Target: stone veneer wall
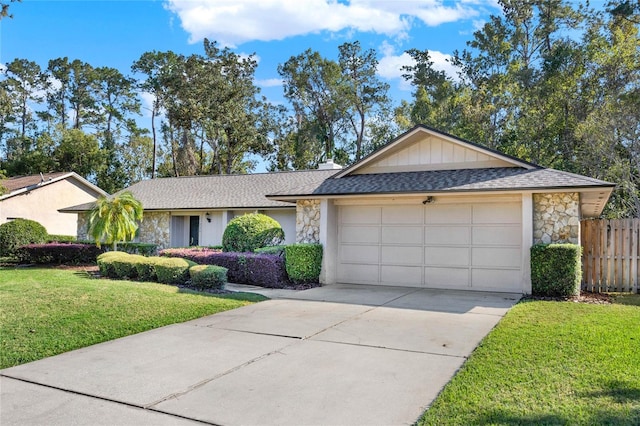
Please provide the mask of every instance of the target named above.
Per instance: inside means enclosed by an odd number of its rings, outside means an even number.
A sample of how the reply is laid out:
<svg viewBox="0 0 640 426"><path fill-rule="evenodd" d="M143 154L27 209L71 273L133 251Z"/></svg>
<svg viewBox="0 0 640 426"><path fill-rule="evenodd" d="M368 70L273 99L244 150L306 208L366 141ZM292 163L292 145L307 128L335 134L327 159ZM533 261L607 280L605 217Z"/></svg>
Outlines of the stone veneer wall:
<svg viewBox="0 0 640 426"><path fill-rule="evenodd" d="M161 249L170 247L170 213L166 212L144 212L143 219L139 227L137 240L146 243L153 243L158 245L158 249ZM78 213L77 230L78 240L91 240L88 235L88 213Z"/></svg>
<svg viewBox="0 0 640 426"><path fill-rule="evenodd" d="M170 247L171 242L170 238L171 216L169 212L144 212L143 218L138 231L138 239L140 242L157 244L159 250L161 249Z"/></svg>
<svg viewBox="0 0 640 426"><path fill-rule="evenodd" d="M82 241L83 240L87 241L91 238L88 237L88 224L89 212L85 213L77 213L77 239Z"/></svg>
<svg viewBox="0 0 640 426"><path fill-rule="evenodd" d="M579 193L543 193L541 194L533 194L533 205L534 209L533 218L533 230L534 244L543 243L568 243L579 244L580 223L579 218Z"/></svg>
<svg viewBox="0 0 640 426"><path fill-rule="evenodd" d="M319 243L320 221L320 200L298 200L296 207L296 243Z"/></svg>

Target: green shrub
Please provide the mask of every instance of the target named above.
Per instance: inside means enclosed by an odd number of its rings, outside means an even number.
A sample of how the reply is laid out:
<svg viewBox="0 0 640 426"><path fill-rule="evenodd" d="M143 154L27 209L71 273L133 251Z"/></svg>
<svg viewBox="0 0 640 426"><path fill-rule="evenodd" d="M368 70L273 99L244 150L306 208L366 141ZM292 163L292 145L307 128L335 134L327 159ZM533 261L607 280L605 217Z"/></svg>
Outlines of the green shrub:
<svg viewBox="0 0 640 426"><path fill-rule="evenodd" d="M200 289L223 289L224 285L227 281L227 269L221 266L209 265L195 265L188 270L194 287Z"/></svg>
<svg viewBox="0 0 640 426"><path fill-rule="evenodd" d="M160 283L177 285L186 283L189 278L189 268L195 265L195 263L179 258L160 258L156 261L155 268L158 283Z"/></svg>
<svg viewBox="0 0 640 426"><path fill-rule="evenodd" d="M150 257L142 256L137 259L134 265L136 269L137 275L137 279L140 281L148 281L153 282L157 281L156 269L155 266L157 262L160 257L148 256Z"/></svg>
<svg viewBox="0 0 640 426"><path fill-rule="evenodd" d="M126 252L132 254L137 254L145 256L149 256L157 254L157 244L148 243L130 242L122 242L117 244L118 250Z"/></svg>
<svg viewBox="0 0 640 426"><path fill-rule="evenodd" d="M230 221L225 229L223 236L222 245L223 251L228 252L250 252L262 247L281 244L284 239L284 232L278 222L272 218L263 214L254 213L252 214L246 214L235 218Z"/></svg>
<svg viewBox="0 0 640 426"><path fill-rule="evenodd" d="M582 275L581 266L581 246L572 244L538 244L531 247L531 271L532 291L533 295L557 297L566 297L580 294L580 288Z"/></svg>
<svg viewBox="0 0 640 426"><path fill-rule="evenodd" d="M121 259L125 259L131 256L128 253L116 251L101 253L97 258L97 262L99 269L101 275L111 278L118 278L120 277L119 273L115 270L114 262Z"/></svg>
<svg viewBox="0 0 640 426"><path fill-rule="evenodd" d="M290 280L295 283L318 283L321 268L323 251L321 244L293 244L285 246L285 263L286 271Z"/></svg>
<svg viewBox="0 0 640 426"><path fill-rule="evenodd" d="M48 236L47 243L56 242L62 243L67 242L76 242L77 237L70 235L60 235L51 234Z"/></svg>
<svg viewBox="0 0 640 426"><path fill-rule="evenodd" d="M122 279L134 279L138 278L137 263L144 260L146 257L139 255L131 255L126 256L122 256L114 258L111 262L113 267L115 271L116 277Z"/></svg>
<svg viewBox="0 0 640 426"><path fill-rule="evenodd" d="M254 250L255 253L262 254L270 254L277 255L283 257L285 254L285 245L276 245L274 246L270 246L258 248Z"/></svg>
<svg viewBox="0 0 640 426"><path fill-rule="evenodd" d="M45 228L39 223L35 221L24 219L16 219L0 225L0 256L10 256L14 255L16 249L27 244L41 244L46 242L48 238L48 234Z"/></svg>

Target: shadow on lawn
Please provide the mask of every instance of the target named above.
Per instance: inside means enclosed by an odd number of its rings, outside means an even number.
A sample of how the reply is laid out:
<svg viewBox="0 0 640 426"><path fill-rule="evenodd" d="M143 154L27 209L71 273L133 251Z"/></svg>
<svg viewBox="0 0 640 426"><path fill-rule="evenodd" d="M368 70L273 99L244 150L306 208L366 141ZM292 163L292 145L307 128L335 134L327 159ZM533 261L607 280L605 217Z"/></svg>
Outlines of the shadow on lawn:
<svg viewBox="0 0 640 426"><path fill-rule="evenodd" d="M616 380L612 380L605 384L604 385L601 390L594 391L583 394L582 397L591 398L610 398L618 404L623 404L631 402L637 402L640 406L640 387L635 383L625 382Z"/></svg>
<svg viewBox="0 0 640 426"><path fill-rule="evenodd" d="M559 425L578 424L601 425L636 425L640 424L640 408L633 409L629 412L614 412L609 408L594 409L592 413L588 418L584 418L579 421L570 414L564 415L542 414L536 415L536 414L520 416L516 414L501 411L489 412L483 416L479 416L477 420L474 424L482 425L487 424L512 425L528 425L532 426L545 425Z"/></svg>

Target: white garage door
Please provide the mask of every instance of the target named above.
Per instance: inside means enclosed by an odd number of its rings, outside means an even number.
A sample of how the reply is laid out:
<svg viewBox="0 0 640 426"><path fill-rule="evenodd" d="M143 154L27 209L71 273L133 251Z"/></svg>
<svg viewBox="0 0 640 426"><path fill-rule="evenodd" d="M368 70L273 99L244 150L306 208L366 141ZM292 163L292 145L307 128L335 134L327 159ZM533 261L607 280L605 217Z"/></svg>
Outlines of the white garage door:
<svg viewBox="0 0 640 426"><path fill-rule="evenodd" d="M521 292L522 244L521 203L517 201L494 203L481 202L469 203L447 203L439 201L433 204L389 205L339 205L339 243L337 277L339 282L353 283L496 291Z"/></svg>

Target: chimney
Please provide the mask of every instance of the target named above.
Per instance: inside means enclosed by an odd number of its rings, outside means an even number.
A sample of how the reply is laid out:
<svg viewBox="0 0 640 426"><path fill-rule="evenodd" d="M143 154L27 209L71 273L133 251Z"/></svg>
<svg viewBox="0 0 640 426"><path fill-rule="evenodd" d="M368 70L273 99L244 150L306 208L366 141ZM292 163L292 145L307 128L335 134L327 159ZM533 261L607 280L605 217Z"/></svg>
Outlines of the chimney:
<svg viewBox="0 0 640 426"><path fill-rule="evenodd" d="M318 166L318 170L338 170L343 168L342 166L333 162L333 159L327 159L325 163L320 163Z"/></svg>

